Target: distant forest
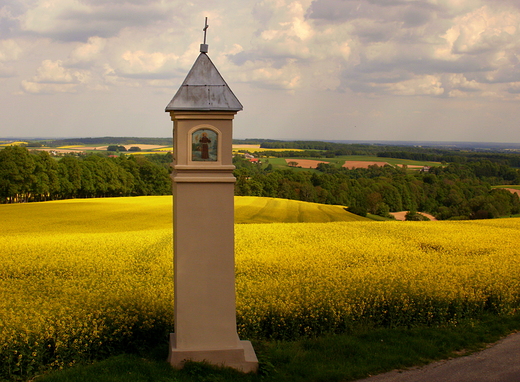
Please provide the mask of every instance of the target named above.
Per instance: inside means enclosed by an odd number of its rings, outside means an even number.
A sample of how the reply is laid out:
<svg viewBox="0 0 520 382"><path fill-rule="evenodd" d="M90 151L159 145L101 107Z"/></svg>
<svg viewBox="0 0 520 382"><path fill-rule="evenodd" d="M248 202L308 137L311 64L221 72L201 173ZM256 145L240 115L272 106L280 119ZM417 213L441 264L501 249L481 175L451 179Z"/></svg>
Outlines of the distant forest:
<svg viewBox="0 0 520 382"><path fill-rule="evenodd" d="M264 157L327 158L349 155L367 155L380 157L439 162L446 166L433 167L427 172L412 172L390 166L372 166L368 169L358 169L352 170L324 163L318 165L319 172L284 170L273 170L272 166L260 167L239 157L235 157L237 183L234 194L287 198L305 201L349 206L350 211L362 215L369 213L387 217L390 211L419 211L428 212L440 219L478 219L512 215L520 213L520 202L517 195L503 189L492 188L491 186L520 184L520 155L503 149L487 150L482 149L405 146L393 146L377 144L351 144L319 141L296 141L248 140L240 143L259 144L265 151L254 153ZM285 149L288 151L274 151L269 149Z"/></svg>
<svg viewBox="0 0 520 382"><path fill-rule="evenodd" d="M305 150L291 152L291 157L315 157L319 156L327 158L331 158L336 156L353 155L372 155L384 158L394 158L451 163L464 163L481 160L489 160L495 163L504 164L514 167L520 168L520 154L502 150L462 149L449 149L432 146L433 147L401 146L391 146L376 144L351 144L317 141L275 141L274 140L257 142L261 148L266 149L265 153L271 156L285 157L288 152L272 151L268 149L292 149Z"/></svg>
<svg viewBox="0 0 520 382"><path fill-rule="evenodd" d="M349 144L322 142L293 142L262 140L261 145L270 156L331 157L341 155L364 155L443 162L445 166L433 167L427 172L413 172L389 166L352 170L325 163L318 165L317 171L277 170L267 163L261 165L253 164L239 155L234 158L236 182L235 195L275 197L348 206L350 211L362 215L369 213L388 217L390 212L406 210L428 212L440 219L469 219L492 218L520 213L520 202L517 195L491 186L520 184L520 155L506 152L482 152L419 147ZM26 202L78 198L171 194L170 164L172 160L171 154L131 155L109 156L105 153L95 153L78 156L69 155L55 159L44 151L29 151L26 147L9 146L0 151L0 203ZM76 144L127 144L152 143L149 138L143 138L146 142L130 138L109 142L105 138L83 138ZM273 148L297 149L306 151L268 151ZM61 141L60 145L74 144L73 141ZM249 140L251 144L259 144L257 140Z"/></svg>
<svg viewBox="0 0 520 382"><path fill-rule="evenodd" d="M172 159L172 154L133 155L110 157L106 154L90 154L82 156L67 155L56 161L47 151L29 151L26 147L9 146L0 151L0 202L4 203L40 201L79 198L154 195L162 195L171 193L171 181L169 175L169 170Z"/></svg>
<svg viewBox="0 0 520 382"><path fill-rule="evenodd" d="M125 145L140 144L163 145L167 146L172 144L172 138L153 138L131 137L100 137L96 138L75 138L51 140L47 140L39 141L51 147L55 147L77 145Z"/></svg>
<svg viewBox="0 0 520 382"><path fill-rule="evenodd" d="M269 165L263 168L239 157L235 157L236 195L243 195L275 197L330 204L348 206L350 211L360 215L373 214L388 217L390 212L406 210L428 212L440 219L480 219L511 215L520 213L520 202L517 195L503 189L493 189L491 185L520 184L520 171L504 164L494 163L488 160L482 160L465 163L452 163L444 167L432 167L429 172L409 172L403 168L371 166L367 169L350 169L322 163L318 165L319 172L284 170L272 170Z"/></svg>

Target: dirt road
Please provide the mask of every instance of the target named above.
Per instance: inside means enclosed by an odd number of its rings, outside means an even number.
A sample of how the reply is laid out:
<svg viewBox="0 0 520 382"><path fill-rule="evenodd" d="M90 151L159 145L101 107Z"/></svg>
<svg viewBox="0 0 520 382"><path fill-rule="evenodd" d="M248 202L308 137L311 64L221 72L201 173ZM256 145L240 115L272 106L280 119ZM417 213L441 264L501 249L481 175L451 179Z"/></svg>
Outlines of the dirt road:
<svg viewBox="0 0 520 382"><path fill-rule="evenodd" d="M436 362L423 367L410 369L403 371L394 371L356 381L359 382L520 382L520 333L514 333L486 349L468 356Z"/></svg>

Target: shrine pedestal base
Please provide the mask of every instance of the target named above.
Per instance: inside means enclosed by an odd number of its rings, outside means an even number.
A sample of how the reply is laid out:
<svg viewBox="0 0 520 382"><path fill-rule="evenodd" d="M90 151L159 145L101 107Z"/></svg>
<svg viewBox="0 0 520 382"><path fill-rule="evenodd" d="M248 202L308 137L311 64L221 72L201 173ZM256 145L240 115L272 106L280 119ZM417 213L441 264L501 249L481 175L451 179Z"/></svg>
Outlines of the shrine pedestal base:
<svg viewBox="0 0 520 382"><path fill-rule="evenodd" d="M170 333L170 344L168 362L175 368L183 368L184 362L188 360L198 362L207 362L214 365L230 367L245 373L254 372L258 371L258 361L252 345L250 341L239 341L237 348L223 349L177 349L175 346L175 333Z"/></svg>

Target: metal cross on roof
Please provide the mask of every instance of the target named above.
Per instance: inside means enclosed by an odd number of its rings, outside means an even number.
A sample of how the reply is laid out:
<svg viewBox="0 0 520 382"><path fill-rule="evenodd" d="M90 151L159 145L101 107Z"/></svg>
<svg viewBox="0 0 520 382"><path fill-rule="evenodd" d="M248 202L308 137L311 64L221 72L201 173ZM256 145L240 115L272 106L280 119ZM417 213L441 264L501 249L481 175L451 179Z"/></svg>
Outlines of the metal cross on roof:
<svg viewBox="0 0 520 382"><path fill-rule="evenodd" d="M207 23L207 19L209 18L205 17L205 27L203 28L204 34L204 44L206 44L206 32L209 26Z"/></svg>
<svg viewBox="0 0 520 382"><path fill-rule="evenodd" d="M204 34L204 40L203 44L200 45L200 52L203 53L207 53L208 51L208 46L206 43L206 33L209 26L207 23L207 16L205 19L205 27L203 28Z"/></svg>

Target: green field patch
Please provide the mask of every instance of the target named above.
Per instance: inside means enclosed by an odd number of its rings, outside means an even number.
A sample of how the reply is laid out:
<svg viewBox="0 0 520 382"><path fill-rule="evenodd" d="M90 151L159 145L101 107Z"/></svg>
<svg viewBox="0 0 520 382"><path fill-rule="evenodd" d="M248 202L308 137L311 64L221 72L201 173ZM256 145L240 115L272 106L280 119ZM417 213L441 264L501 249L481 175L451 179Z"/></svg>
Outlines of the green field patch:
<svg viewBox="0 0 520 382"><path fill-rule="evenodd" d="M420 161L395 158L386 158L374 156L356 155L350 155L348 156L338 156L333 158L317 157L287 158L268 158L269 163L275 168L284 169L290 168L299 169L298 167L292 167L287 164L291 161L298 162L298 160L309 160L326 162L337 167L342 167L347 162L379 162L386 163L394 167L401 167L406 164L410 170L415 169L417 170L424 167L432 167L442 165L438 162ZM303 169L309 171L314 169L305 168Z"/></svg>
<svg viewBox="0 0 520 382"><path fill-rule="evenodd" d="M391 165L396 166L402 165L413 166L418 166L422 167L427 166L439 166L442 164L438 162L420 161L413 160L394 158L388 158L375 156L355 155L349 156L343 156L334 158L337 163L348 161L355 161L378 162L385 162Z"/></svg>
<svg viewBox="0 0 520 382"><path fill-rule="evenodd" d="M520 185L499 185L497 186L492 186L492 188L507 188L516 190L520 190Z"/></svg>

